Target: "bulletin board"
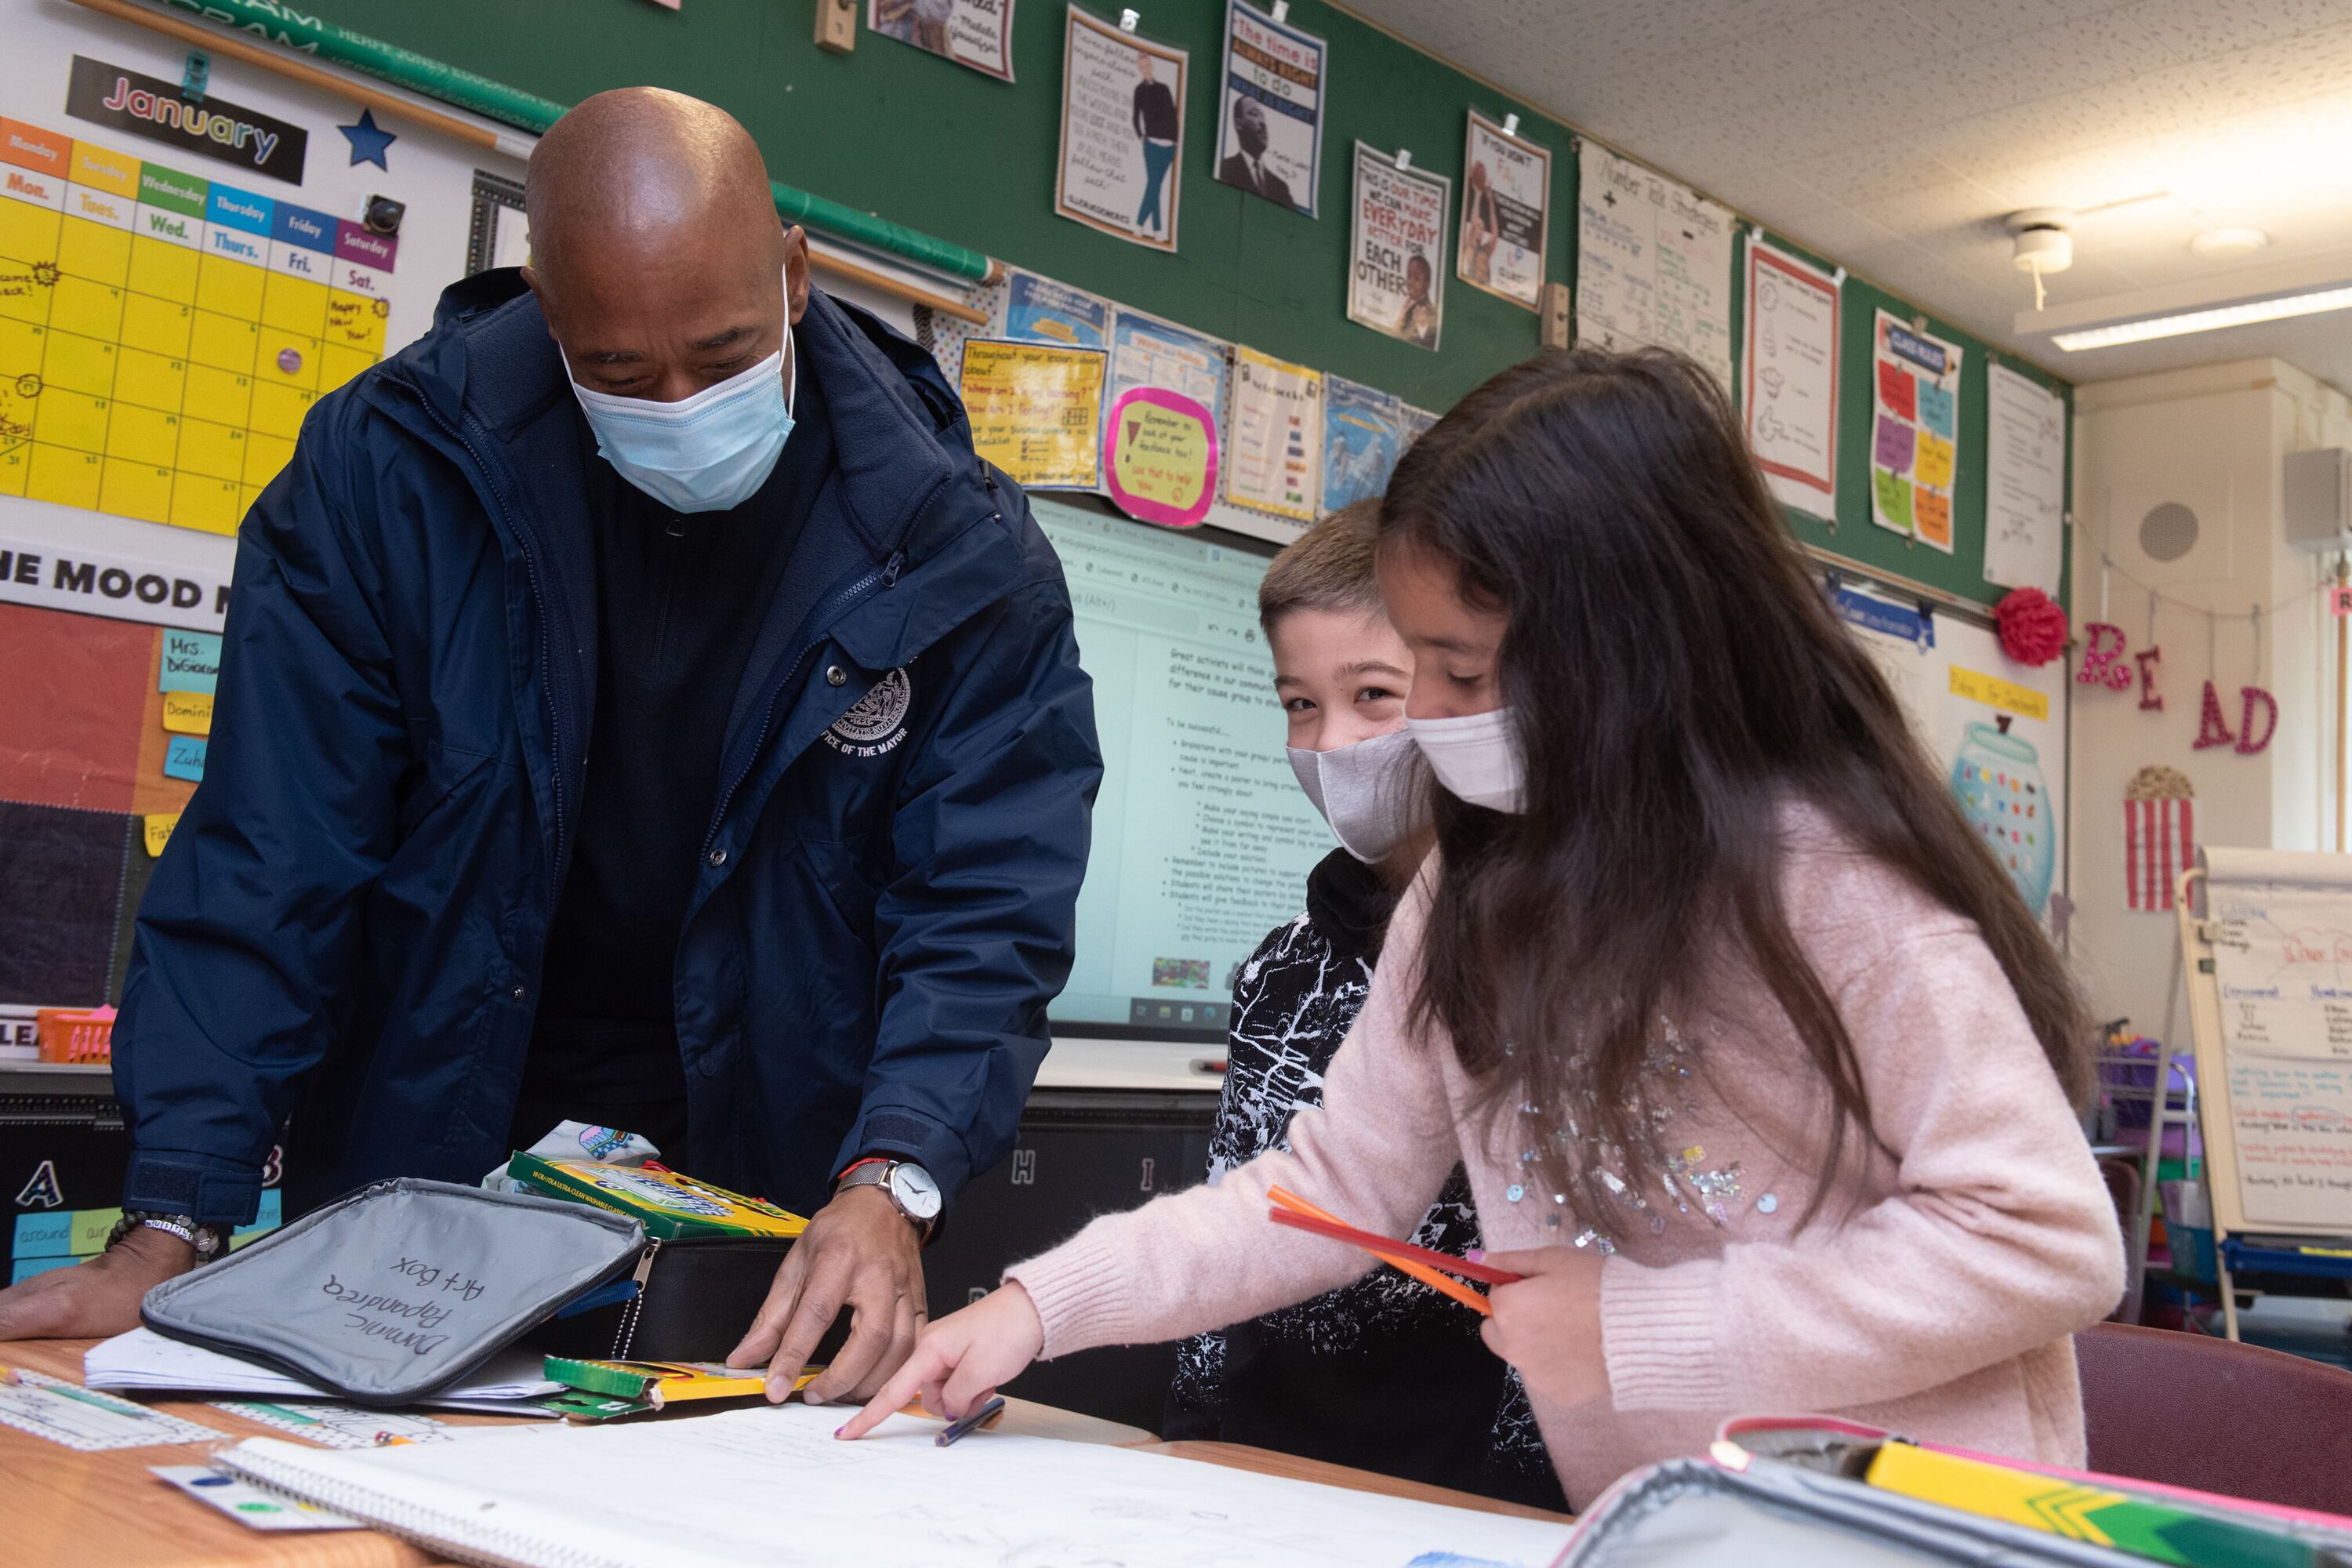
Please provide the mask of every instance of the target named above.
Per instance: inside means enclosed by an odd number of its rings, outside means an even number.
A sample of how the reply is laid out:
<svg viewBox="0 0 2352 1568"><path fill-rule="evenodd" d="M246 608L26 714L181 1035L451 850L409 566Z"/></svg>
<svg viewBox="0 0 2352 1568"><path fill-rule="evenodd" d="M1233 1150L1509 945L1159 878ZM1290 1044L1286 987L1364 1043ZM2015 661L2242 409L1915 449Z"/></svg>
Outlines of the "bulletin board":
<svg viewBox="0 0 2352 1568"><path fill-rule="evenodd" d="M1996 605L2009 589L1984 577L1988 404L1991 365L1996 363L2059 395L2067 410L2068 458L2063 466L2071 518L2073 471L2071 454L2073 387L2044 370L1996 350L1977 337L1863 279L1847 277L1842 288L1839 324L1837 516L1833 523L1794 510L1789 515L1797 536L1804 542L1975 603ZM1874 416L1872 396L1874 322L1882 309L1964 350L1958 407L1958 434L1963 458L1956 471L1952 504L1956 548L1949 555L1872 523L1870 464ZM1836 262L1773 235L1770 244L1827 270ZM2071 523L2062 558L2060 604L2072 604ZM1734 348L1744 343L1745 289L1733 289ZM1735 275L1744 276L1747 246L1754 243L1753 229L1743 228Z"/></svg>
<svg viewBox="0 0 2352 1568"><path fill-rule="evenodd" d="M0 62L0 1005L96 1005L120 993L132 915L156 851L201 775L236 527L252 500L290 458L302 419L317 400L424 331L441 288L465 274L478 175L519 181L519 163L223 56L212 56L200 99L189 88L188 51L155 33L55 0L18 0Z"/></svg>
<svg viewBox="0 0 2352 1568"><path fill-rule="evenodd" d="M1349 263L1346 160L1324 160L1321 218L1286 209L1213 179L1219 122L1203 90L1186 116L1182 248L1173 257L1139 257L1133 246L1054 216L1062 37L1058 7L1021 11L1013 26L1012 83L863 33L846 56L817 49L804 10L763 0L698 0L676 12L638 0L569 0L588 25L549 30L534 5L485 8L470 0L333 0L328 14L339 24L565 103L621 82L651 81L710 98L739 116L766 150L774 174L857 207L940 235L1134 309L1443 411L1490 374L1538 351L1538 321L1519 304L1470 288L1448 292L1443 353L1433 353L1348 322L1343 308ZM1573 129L1320 0L1295 0L1286 22L1329 44L1324 146L1410 150L1415 165L1449 177L1463 188L1465 108L1496 121L1517 113L1522 138L1550 152L1551 279L1574 286L1579 166ZM1868 397L1842 398L1839 518L1794 520L1804 541L1979 605L1995 603L2006 590L1983 579L1984 460L1989 344L1930 315L1927 327L1966 351L1959 419L1965 458L1953 500L1958 549L1949 557L1872 526L1868 515ZM1190 52L1206 83L1223 44L1224 5L1214 0L1139 7L1141 33ZM1867 387L1870 321L1879 305L1911 318L1913 306L1853 278L1843 290L1842 385ZM2056 378L2005 357L2001 363L2064 393ZM1734 344L1740 341L1740 289L1732 285Z"/></svg>

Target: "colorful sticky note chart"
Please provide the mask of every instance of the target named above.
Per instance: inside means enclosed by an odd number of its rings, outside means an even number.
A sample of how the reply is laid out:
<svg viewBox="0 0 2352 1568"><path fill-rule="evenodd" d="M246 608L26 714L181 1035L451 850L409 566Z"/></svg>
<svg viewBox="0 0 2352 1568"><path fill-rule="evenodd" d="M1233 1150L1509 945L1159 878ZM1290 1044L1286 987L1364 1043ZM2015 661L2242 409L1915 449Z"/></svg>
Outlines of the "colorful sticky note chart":
<svg viewBox="0 0 2352 1568"><path fill-rule="evenodd" d="M1953 443L1922 429L1916 436L1916 479L1920 486L1948 489L1952 482L1955 449Z"/></svg>
<svg viewBox="0 0 2352 1568"><path fill-rule="evenodd" d="M159 689L163 692L197 692L209 695L215 692L223 639L218 634L167 629L163 635Z"/></svg>
<svg viewBox="0 0 2352 1568"><path fill-rule="evenodd" d="M1881 362L1876 365L1880 402L1885 407L1906 421L1917 418L1916 397L1916 379L1912 374L1892 363Z"/></svg>
<svg viewBox="0 0 2352 1568"><path fill-rule="evenodd" d="M208 736L212 725L214 697L208 692L168 691L163 694L163 723L167 731Z"/></svg>
<svg viewBox="0 0 2352 1568"><path fill-rule="evenodd" d="M1950 501L1947 494L1923 487L1914 489L1913 525L1920 538L1941 548L1949 549L1952 542Z"/></svg>
<svg viewBox="0 0 2352 1568"><path fill-rule="evenodd" d="M1874 463L1877 468L1897 475L1910 472L1914 453L1914 430L1910 425L1882 414L1877 418L1874 448Z"/></svg>
<svg viewBox="0 0 2352 1568"><path fill-rule="evenodd" d="M16 1258L70 1256L75 1215L70 1211L52 1210L19 1214L16 1219L12 1253Z"/></svg>
<svg viewBox="0 0 2352 1568"><path fill-rule="evenodd" d="M179 819L180 813L146 814L142 822L143 841L146 851L151 858L158 858L162 854Z"/></svg>
<svg viewBox="0 0 2352 1568"><path fill-rule="evenodd" d="M163 771L166 776L200 783L204 775L208 742L205 739L184 735L173 735L169 740Z"/></svg>
<svg viewBox="0 0 2352 1568"><path fill-rule="evenodd" d="M1877 510L1889 525L1908 532L1912 528L1912 487L1902 476L1890 473L1882 468L1874 468L1873 477Z"/></svg>
<svg viewBox="0 0 2352 1568"><path fill-rule="evenodd" d="M1956 398L1953 391L1934 383L1922 383L1917 387L1917 418L1924 426L1948 441L1956 437Z"/></svg>

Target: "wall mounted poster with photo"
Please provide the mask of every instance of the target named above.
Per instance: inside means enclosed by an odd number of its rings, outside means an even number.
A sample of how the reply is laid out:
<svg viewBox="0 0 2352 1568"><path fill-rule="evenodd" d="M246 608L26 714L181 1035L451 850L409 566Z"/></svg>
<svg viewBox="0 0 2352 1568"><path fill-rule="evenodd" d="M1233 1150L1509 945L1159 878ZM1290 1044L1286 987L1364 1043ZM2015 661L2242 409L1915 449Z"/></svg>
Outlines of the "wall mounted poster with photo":
<svg viewBox="0 0 2352 1568"><path fill-rule="evenodd" d="M876 34L900 41L1007 82L1013 81L1012 37L1015 0L868 0L867 28Z"/></svg>
<svg viewBox="0 0 2352 1568"><path fill-rule="evenodd" d="M1549 149L1522 139L1472 110L1468 113L1464 196L1456 249L1458 275L1468 284L1535 310L1546 276L1551 160Z"/></svg>
<svg viewBox="0 0 2352 1568"><path fill-rule="evenodd" d="M1153 249L1176 250L1188 51L1149 40L1071 5L1067 12L1055 210L1060 216Z"/></svg>
<svg viewBox="0 0 2352 1568"><path fill-rule="evenodd" d="M1317 216L1328 56L1326 43L1239 0L1230 0L1227 14L1215 178L1311 217Z"/></svg>
<svg viewBox="0 0 2352 1568"><path fill-rule="evenodd" d="M1359 324L1433 352L1439 348L1443 323L1445 234L1451 180L1415 167L1359 142L1355 145L1350 268L1347 315Z"/></svg>

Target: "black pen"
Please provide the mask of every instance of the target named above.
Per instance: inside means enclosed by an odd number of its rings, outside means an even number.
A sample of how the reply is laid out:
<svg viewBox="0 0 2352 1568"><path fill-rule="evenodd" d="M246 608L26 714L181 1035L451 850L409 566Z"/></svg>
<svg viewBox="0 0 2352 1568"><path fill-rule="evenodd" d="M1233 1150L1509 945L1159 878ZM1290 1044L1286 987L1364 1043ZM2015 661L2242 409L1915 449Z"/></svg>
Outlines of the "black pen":
<svg viewBox="0 0 2352 1568"><path fill-rule="evenodd" d="M949 1423L935 1437L935 1446L943 1447L949 1446L1003 1413L1006 1403L1003 1396L996 1394L961 1416Z"/></svg>

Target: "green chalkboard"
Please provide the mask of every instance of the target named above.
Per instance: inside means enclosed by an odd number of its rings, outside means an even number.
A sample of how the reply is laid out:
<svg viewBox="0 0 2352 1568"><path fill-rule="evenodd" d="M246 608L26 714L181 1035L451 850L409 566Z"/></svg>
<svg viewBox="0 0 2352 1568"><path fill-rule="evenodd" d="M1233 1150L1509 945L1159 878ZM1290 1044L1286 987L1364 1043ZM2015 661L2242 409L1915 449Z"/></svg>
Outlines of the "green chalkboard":
<svg viewBox="0 0 2352 1568"><path fill-rule="evenodd" d="M1213 180L1217 57L1223 42L1223 0L1146 0L1140 31L1191 51L1178 255L1156 255L1053 214L1065 7L1049 0L1019 0L1012 85L865 31L845 57L816 49L810 0L686 0L678 11L636 0L322 0L327 19L566 103L611 86L649 82L694 93L731 110L759 139L776 178L1233 341L1384 388L1441 412L1486 376L1538 351L1537 315L1448 278L1442 352L1431 354L1345 320L1351 147L1358 138L1453 178L1458 218L1466 110L1521 115L1521 135L1553 150L1549 277L1573 284L1577 163L1570 129L1318 0L1294 0L1288 21L1329 41L1330 74L1318 220L1283 210ZM1961 417L1966 463L1956 495L1958 552L1951 557L1876 529L1868 521L1866 458L1870 311L1885 295L1854 280L1846 287L1840 520L1836 530L1799 520L1806 540L1981 603L2000 596L1981 577L1986 345L1932 317L1930 326L1968 349Z"/></svg>

